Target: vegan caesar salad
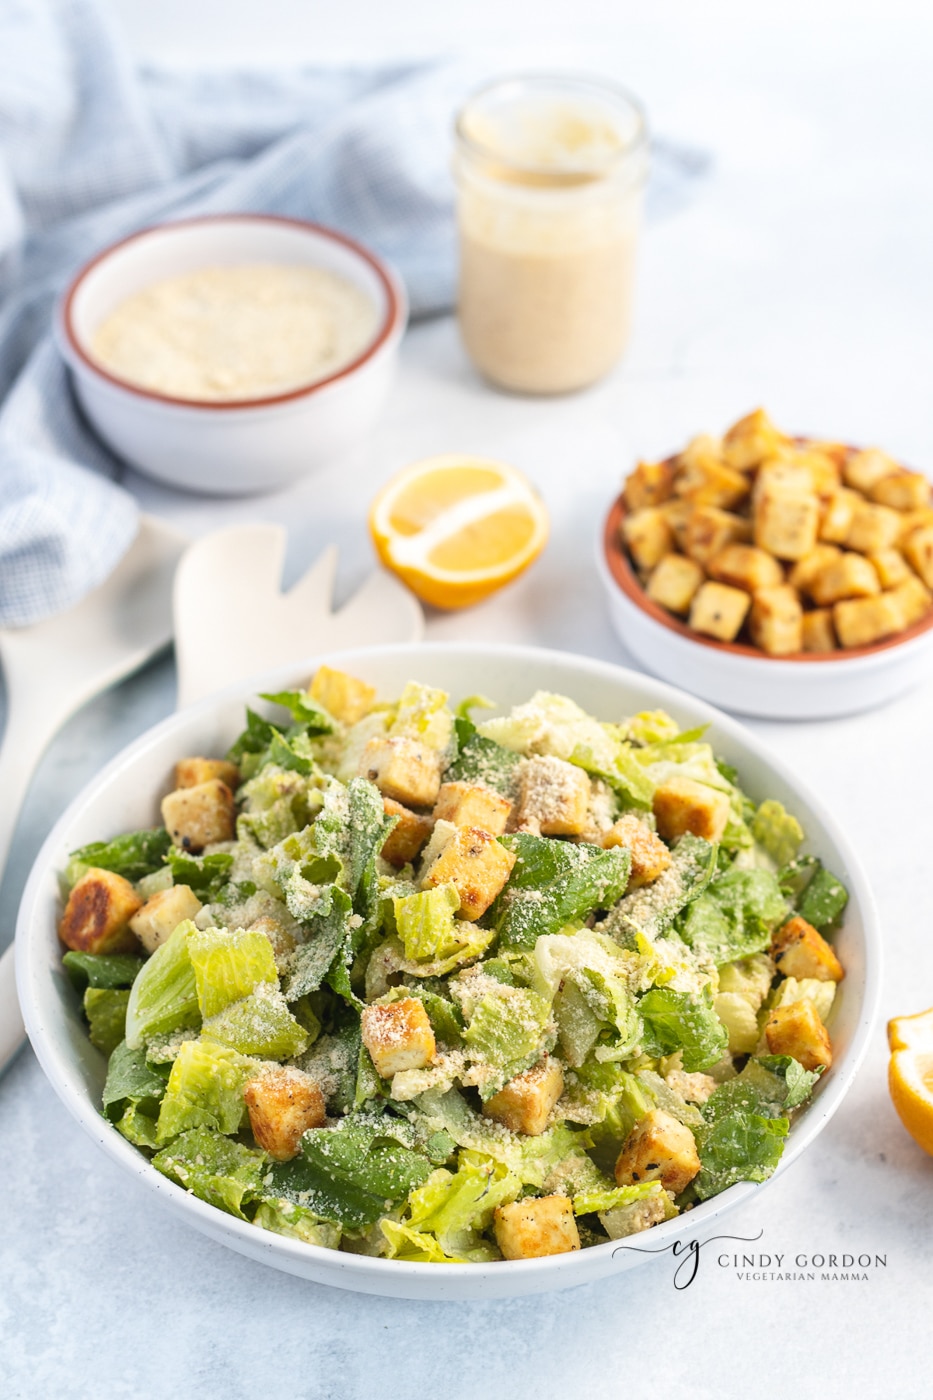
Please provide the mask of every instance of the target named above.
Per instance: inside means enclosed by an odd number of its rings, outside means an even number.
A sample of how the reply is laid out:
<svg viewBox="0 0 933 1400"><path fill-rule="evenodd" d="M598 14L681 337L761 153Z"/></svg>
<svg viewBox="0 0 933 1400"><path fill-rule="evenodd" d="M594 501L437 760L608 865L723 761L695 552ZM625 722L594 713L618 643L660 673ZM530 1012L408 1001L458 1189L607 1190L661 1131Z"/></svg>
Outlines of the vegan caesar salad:
<svg viewBox="0 0 933 1400"><path fill-rule="evenodd" d="M738 1182L765 1180L778 1164L791 1121L833 1059L827 1024L843 969L831 945L848 897L841 882L804 848L804 831L775 798L753 803L698 729L683 731L662 711L601 723L564 696L539 691L506 715L484 718L492 703L476 695L451 708L447 693L413 681L388 704L361 680L322 666L307 689L266 695L225 757L181 757L161 807L163 826L85 845L68 862L60 936L94 1044L108 1059L102 1113L159 1171L199 1198L252 1224L315 1246L413 1262L468 1263L541 1257L621 1239L668 1219Z"/></svg>

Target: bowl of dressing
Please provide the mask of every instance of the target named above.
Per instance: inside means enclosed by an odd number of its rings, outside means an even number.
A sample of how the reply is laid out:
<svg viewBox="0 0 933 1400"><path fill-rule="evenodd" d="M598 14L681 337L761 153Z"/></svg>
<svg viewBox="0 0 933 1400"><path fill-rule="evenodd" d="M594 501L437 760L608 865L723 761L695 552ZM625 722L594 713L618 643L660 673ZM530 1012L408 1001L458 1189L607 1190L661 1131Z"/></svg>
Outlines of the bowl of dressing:
<svg viewBox="0 0 933 1400"><path fill-rule="evenodd" d="M207 216L165 224L136 233L100 253L80 270L60 300L56 320L56 341L71 372L77 398L91 424L118 455L143 472L178 488L220 495L245 494L281 488L345 452L369 430L388 396L407 319L407 300L401 280L378 255L336 231L304 221L263 214Z"/></svg>

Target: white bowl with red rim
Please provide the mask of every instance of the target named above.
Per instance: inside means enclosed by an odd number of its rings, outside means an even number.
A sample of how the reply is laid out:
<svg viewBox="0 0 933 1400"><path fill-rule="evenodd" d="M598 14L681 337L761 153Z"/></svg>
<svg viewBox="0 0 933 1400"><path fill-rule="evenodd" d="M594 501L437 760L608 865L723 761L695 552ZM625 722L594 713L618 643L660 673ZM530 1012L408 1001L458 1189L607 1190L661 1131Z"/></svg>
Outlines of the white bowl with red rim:
<svg viewBox="0 0 933 1400"><path fill-rule="evenodd" d="M244 494L281 488L338 456L367 433L388 396L407 319L407 297L398 275L375 253L335 230L304 221L265 214L226 214L171 222L138 232L104 250L79 270L59 302L55 325L58 347L70 369L80 405L97 432L120 457L147 474L176 487L212 494ZM155 392L124 380L97 362L90 348L97 328L125 299L162 280L211 267L257 265L315 266L345 278L371 298L378 311L377 329L368 345L353 361L325 377L273 397L202 402Z"/></svg>

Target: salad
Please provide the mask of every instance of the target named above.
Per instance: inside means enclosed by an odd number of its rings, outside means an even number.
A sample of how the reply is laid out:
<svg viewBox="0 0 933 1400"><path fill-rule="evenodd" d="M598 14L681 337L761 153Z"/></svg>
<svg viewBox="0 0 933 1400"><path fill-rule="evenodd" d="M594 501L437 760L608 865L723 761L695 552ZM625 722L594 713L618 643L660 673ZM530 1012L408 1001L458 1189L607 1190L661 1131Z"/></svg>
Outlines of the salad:
<svg viewBox="0 0 933 1400"><path fill-rule="evenodd" d="M361 680L321 666L308 689L264 695L270 717L248 709L245 728L225 757L182 757L161 808L163 824L75 850L64 873L63 962L82 996L91 1042L108 1058L102 1114L166 1176L222 1211L312 1245L407 1261L468 1263L536 1257L595 1245L643 1231L743 1180L762 1181L776 1169L792 1118L831 1065L830 1016L842 969L831 944L848 898L842 883L803 847L801 825L776 799L753 802L698 729L683 731L662 711L601 723L565 696L539 692L504 716L484 717L492 702L473 696L452 709L446 693L413 681L389 704Z"/></svg>

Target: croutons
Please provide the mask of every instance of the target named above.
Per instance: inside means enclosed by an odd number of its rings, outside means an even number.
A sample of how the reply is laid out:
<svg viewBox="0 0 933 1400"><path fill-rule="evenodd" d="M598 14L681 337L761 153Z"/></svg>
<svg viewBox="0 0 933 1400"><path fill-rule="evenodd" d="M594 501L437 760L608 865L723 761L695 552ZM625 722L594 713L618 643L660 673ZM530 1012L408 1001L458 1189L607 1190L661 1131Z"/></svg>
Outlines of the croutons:
<svg viewBox="0 0 933 1400"><path fill-rule="evenodd" d="M225 783L234 792L241 781L238 766L228 760L210 759L199 757L191 757L180 760L175 766L175 789L194 787L214 779L218 779Z"/></svg>
<svg viewBox="0 0 933 1400"><path fill-rule="evenodd" d="M887 548L869 554L869 560L874 568L883 589L891 589L913 576L912 571L899 550L895 548Z"/></svg>
<svg viewBox="0 0 933 1400"><path fill-rule="evenodd" d="M582 834L587 828L591 786L589 778L584 769L553 756L534 756L523 761L518 768L519 798L516 816L517 828L546 836L573 836Z"/></svg>
<svg viewBox="0 0 933 1400"><path fill-rule="evenodd" d="M674 543L673 532L664 513L656 508L645 508L625 517L622 526L623 540L638 569L644 572L652 570L662 557L672 549Z"/></svg>
<svg viewBox="0 0 933 1400"><path fill-rule="evenodd" d="M700 437L695 439L677 458L674 482L675 494L687 498L695 505L711 505L726 508L737 504L749 493L749 482L743 474L726 465L718 454L717 446L712 439Z"/></svg>
<svg viewBox="0 0 933 1400"><path fill-rule="evenodd" d="M580 1239L571 1201L567 1196L552 1195L545 1197L531 1197L497 1207L494 1214L494 1230L498 1246L506 1260L534 1258L580 1250Z"/></svg>
<svg viewBox="0 0 933 1400"><path fill-rule="evenodd" d="M407 806L416 807L433 806L439 792L441 776L439 755L418 741L406 736L375 736L365 745L359 766L359 774L375 784L383 795Z"/></svg>
<svg viewBox="0 0 933 1400"><path fill-rule="evenodd" d="M695 507L690 501L679 497L674 497L664 503L658 508L667 522L677 543L678 548L683 549L685 541L687 524Z"/></svg>
<svg viewBox="0 0 933 1400"><path fill-rule="evenodd" d="M384 1079L389 1079L397 1073L422 1068L431 1063L436 1053L436 1043L431 1023L422 1001L416 998L404 998L388 1004L371 1004L362 1009L362 1040L373 1061L377 1073Z"/></svg>
<svg viewBox="0 0 933 1400"><path fill-rule="evenodd" d="M930 480L922 473L902 470L881 478L867 492L873 502L904 512L922 508L930 503Z"/></svg>
<svg viewBox="0 0 933 1400"><path fill-rule="evenodd" d="M802 621L802 636L803 650L810 652L822 652L836 650L837 644L832 618L832 609L824 608L814 610L804 613Z"/></svg>
<svg viewBox="0 0 933 1400"><path fill-rule="evenodd" d="M907 538L903 545L903 551L909 564L927 587L933 590L933 524L921 526L913 531Z"/></svg>
<svg viewBox="0 0 933 1400"><path fill-rule="evenodd" d="M653 810L659 833L666 841L672 841L688 832L712 842L720 840L729 819L731 806L728 794L689 778L673 776L656 788L653 799Z"/></svg>
<svg viewBox="0 0 933 1400"><path fill-rule="evenodd" d="M400 867L414 860L430 836L433 829L433 822L431 818L415 813L393 799L385 796L383 802L386 815L398 818L397 824L390 833L381 850L382 857L391 864Z"/></svg>
<svg viewBox="0 0 933 1400"><path fill-rule="evenodd" d="M72 950L96 954L130 952L138 949L137 941L129 925L130 920L142 906L142 901L129 881L114 872L92 867L76 883L70 893L58 930L61 941Z"/></svg>
<svg viewBox="0 0 933 1400"><path fill-rule="evenodd" d="M710 578L752 594L760 588L777 586L784 581L783 569L777 560L765 551L754 546L736 544L728 546L710 560L707 567Z"/></svg>
<svg viewBox="0 0 933 1400"><path fill-rule="evenodd" d="M732 641L738 634L751 604L751 597L742 590L721 583L708 581L701 585L692 602L688 622L692 629L721 641Z"/></svg>
<svg viewBox="0 0 933 1400"><path fill-rule="evenodd" d="M685 553L701 565L731 543L751 540L751 526L749 522L736 515L714 506L697 506L687 519L683 546Z"/></svg>
<svg viewBox="0 0 933 1400"><path fill-rule="evenodd" d="M175 845L193 853L200 852L207 844L232 840L235 833L235 807L233 793L225 782L216 778L193 786L175 790L163 799L161 809L163 821Z"/></svg>
<svg viewBox="0 0 933 1400"><path fill-rule="evenodd" d="M440 788L433 812L434 820L446 820L457 826L474 826L498 836L504 833L512 805L509 800L485 785L456 781L444 783Z"/></svg>
<svg viewBox="0 0 933 1400"><path fill-rule="evenodd" d="M317 670L309 688L310 697L324 707L335 719L349 726L355 724L372 710L377 694L375 688L337 669L322 665Z"/></svg>
<svg viewBox="0 0 933 1400"><path fill-rule="evenodd" d="M844 465L843 474L846 485L864 494L869 494L874 486L885 477L890 476L899 471L899 465L886 454L878 449L871 448L852 454Z"/></svg>
<svg viewBox="0 0 933 1400"><path fill-rule="evenodd" d="M243 1093L252 1131L258 1145L275 1160L288 1161L298 1154L302 1136L309 1129L322 1126L326 1118L325 1100L319 1084L310 1074L291 1066L267 1063L244 1085Z"/></svg>
<svg viewBox="0 0 933 1400"><path fill-rule="evenodd" d="M786 584L777 587L758 591L753 598L749 619L749 629L754 643L771 655L786 655L801 651L803 647L803 612L799 597L795 589Z"/></svg>
<svg viewBox="0 0 933 1400"><path fill-rule="evenodd" d="M795 564L789 573L788 582L801 593L809 593L811 582L825 566L838 560L843 552L836 546L829 544L817 544L811 552Z"/></svg>
<svg viewBox="0 0 933 1400"><path fill-rule="evenodd" d="M202 907L202 903L187 885L179 884L160 891L149 898L129 921L130 927L147 953L151 954L170 937L179 923L195 917Z"/></svg>
<svg viewBox="0 0 933 1400"><path fill-rule="evenodd" d="M752 469L768 458L774 456L789 440L777 429L763 409L757 409L736 422L725 434L722 446L722 456L730 467L740 471Z"/></svg>
<svg viewBox="0 0 933 1400"><path fill-rule="evenodd" d="M671 863L671 853L665 844L639 818L628 812L600 836L600 844L606 849L622 847L628 850L631 856L631 865L628 890L639 888L657 879Z"/></svg>
<svg viewBox="0 0 933 1400"><path fill-rule="evenodd" d="M933 603L930 591L916 576L912 576L891 590L891 598L895 600L903 618L905 629L925 616Z"/></svg>
<svg viewBox="0 0 933 1400"><path fill-rule="evenodd" d="M798 979L811 978L823 981L840 982L846 974L832 947L812 925L800 916L795 916L784 924L772 937L771 955L778 970L782 975Z"/></svg>
<svg viewBox="0 0 933 1400"><path fill-rule="evenodd" d="M446 822L437 822L431 844L425 854L425 869L420 883L423 889L447 883L454 884L461 901L457 915L468 920L478 919L491 904L507 881L517 857L489 833L478 828L458 828Z"/></svg>
<svg viewBox="0 0 933 1400"><path fill-rule="evenodd" d="M629 1185L648 1180L658 1180L674 1196L684 1191L700 1170L701 1164L692 1132L671 1115L655 1108L637 1122L625 1142L615 1164L615 1179L619 1185Z"/></svg>
<svg viewBox="0 0 933 1400"><path fill-rule="evenodd" d="M635 512L660 505L671 497L673 490L674 470L672 464L665 462L654 463L639 462L635 469L626 479L624 485L624 497L628 511Z"/></svg>
<svg viewBox="0 0 933 1400"><path fill-rule="evenodd" d="M846 540L847 548L863 553L869 553L890 547L898 538L901 527L901 518L897 512L887 507L860 500L854 508L852 520Z"/></svg>
<svg viewBox="0 0 933 1400"><path fill-rule="evenodd" d="M850 599L836 603L833 609L833 621L836 634L842 647L847 648L868 645L904 630L906 624L894 590L871 598Z"/></svg>
<svg viewBox="0 0 933 1400"><path fill-rule="evenodd" d="M854 516L856 506L860 503L861 499L857 492L846 488L840 488L829 498L822 511L819 529L819 538L827 543L844 544L848 538Z"/></svg>
<svg viewBox="0 0 933 1400"><path fill-rule="evenodd" d="M809 1071L822 1067L829 1069L832 1063L832 1050L829 1035L812 1001L804 999L773 1008L769 1014L765 1027L765 1036L770 1053L777 1055L787 1055L797 1060Z"/></svg>
<svg viewBox="0 0 933 1400"><path fill-rule="evenodd" d="M512 1131L536 1137L545 1131L552 1110L563 1092L563 1073L559 1062L551 1057L547 1056L528 1070L512 1079L483 1105L483 1114L499 1122Z"/></svg>
<svg viewBox="0 0 933 1400"><path fill-rule="evenodd" d="M777 487L760 492L756 497L754 508L754 544L779 559L800 560L815 547L820 520L820 508L816 493Z"/></svg>
<svg viewBox="0 0 933 1400"><path fill-rule="evenodd" d="M870 562L861 555L853 553L844 553L819 569L809 582L808 591L814 602L819 606L829 606L843 599L873 596L881 592L877 574Z"/></svg>
<svg viewBox="0 0 933 1400"><path fill-rule="evenodd" d="M662 606L677 614L686 614L689 610L692 599L704 580L703 569L693 560L677 554L667 554L659 563L650 575L646 590L649 597Z"/></svg>

